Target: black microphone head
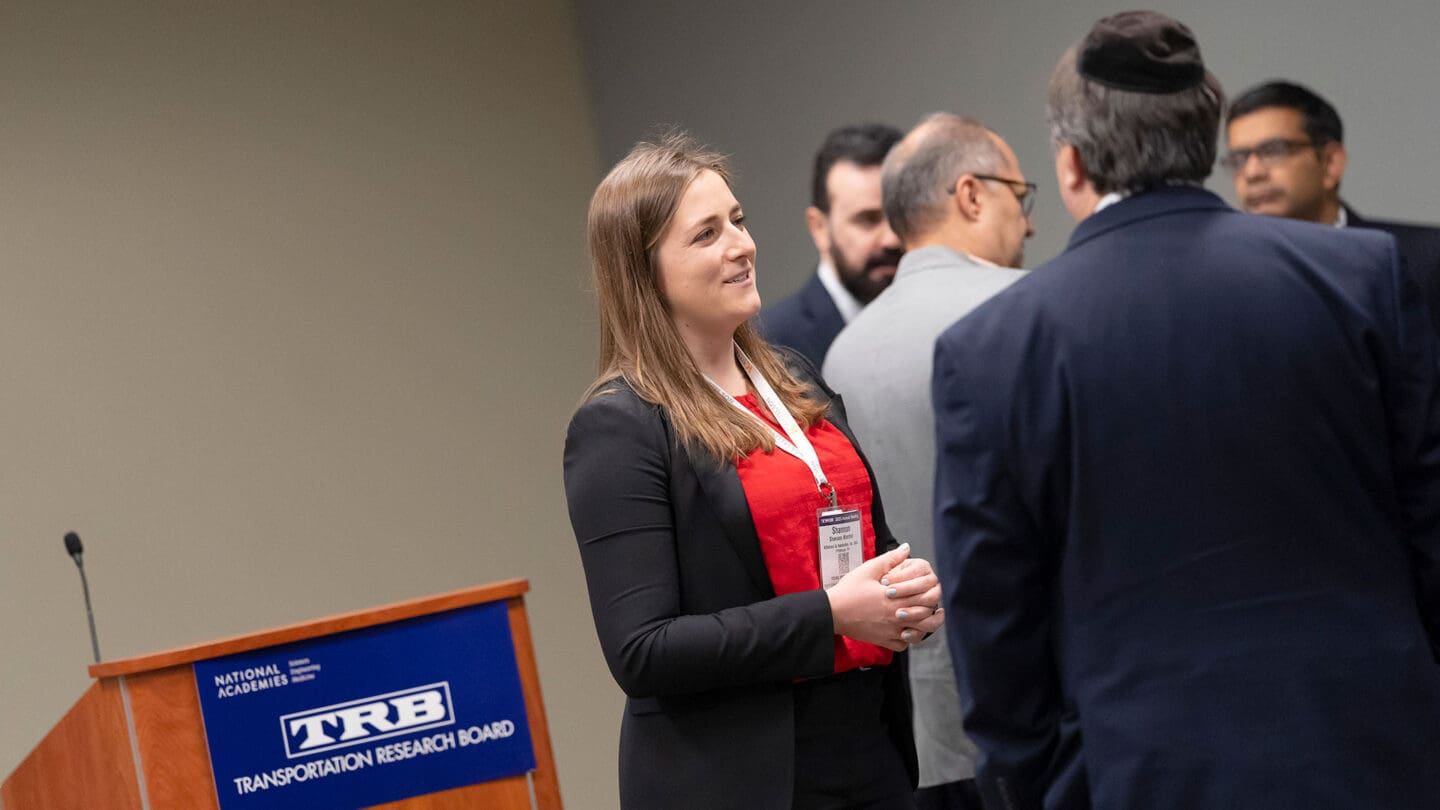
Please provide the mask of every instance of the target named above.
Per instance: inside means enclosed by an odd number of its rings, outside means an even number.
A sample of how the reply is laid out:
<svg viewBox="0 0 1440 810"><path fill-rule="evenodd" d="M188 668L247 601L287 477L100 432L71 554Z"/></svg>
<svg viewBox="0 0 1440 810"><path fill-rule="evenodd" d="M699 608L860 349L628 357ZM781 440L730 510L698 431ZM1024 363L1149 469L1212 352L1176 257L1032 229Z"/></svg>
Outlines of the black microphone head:
<svg viewBox="0 0 1440 810"><path fill-rule="evenodd" d="M65 546L68 554L75 557L83 552L83 546L78 534L72 531L65 534L64 539Z"/></svg>

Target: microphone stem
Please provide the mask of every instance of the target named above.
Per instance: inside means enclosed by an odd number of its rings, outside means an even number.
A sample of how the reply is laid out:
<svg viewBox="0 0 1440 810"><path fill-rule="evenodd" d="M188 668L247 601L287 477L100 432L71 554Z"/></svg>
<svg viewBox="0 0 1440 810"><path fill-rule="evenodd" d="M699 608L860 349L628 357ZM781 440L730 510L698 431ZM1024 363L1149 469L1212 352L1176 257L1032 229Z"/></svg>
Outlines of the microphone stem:
<svg viewBox="0 0 1440 810"><path fill-rule="evenodd" d="M76 555L76 563L80 573L91 639L94 662L98 664L101 659L98 644L98 637L96 631L87 579L83 566L78 555Z"/></svg>

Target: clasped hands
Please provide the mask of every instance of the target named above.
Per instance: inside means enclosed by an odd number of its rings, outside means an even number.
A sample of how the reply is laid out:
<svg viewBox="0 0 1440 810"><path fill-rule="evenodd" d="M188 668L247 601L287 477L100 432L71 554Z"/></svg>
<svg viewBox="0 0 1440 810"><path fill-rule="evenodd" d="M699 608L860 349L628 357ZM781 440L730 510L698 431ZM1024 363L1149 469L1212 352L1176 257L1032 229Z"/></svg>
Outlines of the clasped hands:
<svg viewBox="0 0 1440 810"><path fill-rule="evenodd" d="M909 543L877 556L847 574L826 592L830 601L835 633L899 652L940 628L944 620L939 581L928 561L909 557Z"/></svg>

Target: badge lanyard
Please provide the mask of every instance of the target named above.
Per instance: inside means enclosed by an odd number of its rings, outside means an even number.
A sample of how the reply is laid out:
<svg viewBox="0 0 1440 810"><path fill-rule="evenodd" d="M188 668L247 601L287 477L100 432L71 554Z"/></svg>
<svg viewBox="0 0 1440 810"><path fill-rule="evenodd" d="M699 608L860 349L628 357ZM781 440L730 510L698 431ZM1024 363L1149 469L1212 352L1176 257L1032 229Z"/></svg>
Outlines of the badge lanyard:
<svg viewBox="0 0 1440 810"><path fill-rule="evenodd" d="M861 510L856 507L840 507L834 486L828 482L814 448L773 388L738 345L735 351L743 371L774 418L784 431L784 436L747 408L714 380L707 379L732 405L751 418L761 422L771 433L778 447L806 464L815 480L817 489L828 498L829 507L816 510L820 558L820 575L822 586L828 588L863 561Z"/></svg>
<svg viewBox="0 0 1440 810"><path fill-rule="evenodd" d="M735 351L742 368L755 390L786 434L781 434L754 414L714 380L706 379L735 407L747 416L760 422L771 432L778 447L806 464L815 480L818 490L827 496L831 507L837 507L837 497L835 491L826 478L819 462L818 455L792 415L775 392L773 388L737 344Z"/></svg>

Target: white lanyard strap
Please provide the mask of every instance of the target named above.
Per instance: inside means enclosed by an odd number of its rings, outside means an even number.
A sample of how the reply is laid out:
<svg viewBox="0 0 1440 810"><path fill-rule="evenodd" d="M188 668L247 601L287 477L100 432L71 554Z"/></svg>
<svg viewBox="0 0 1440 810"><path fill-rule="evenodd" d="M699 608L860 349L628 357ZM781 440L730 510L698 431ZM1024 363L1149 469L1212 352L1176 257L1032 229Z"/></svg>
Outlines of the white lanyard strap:
<svg viewBox="0 0 1440 810"><path fill-rule="evenodd" d="M822 469L816 451L795 420L768 382L737 344L735 352L743 370L769 411L785 432L784 436L747 408L715 381L707 378L720 394L743 413L759 422L771 432L778 447L806 464L815 479L818 490L827 496L832 507L837 506L837 498Z"/></svg>

